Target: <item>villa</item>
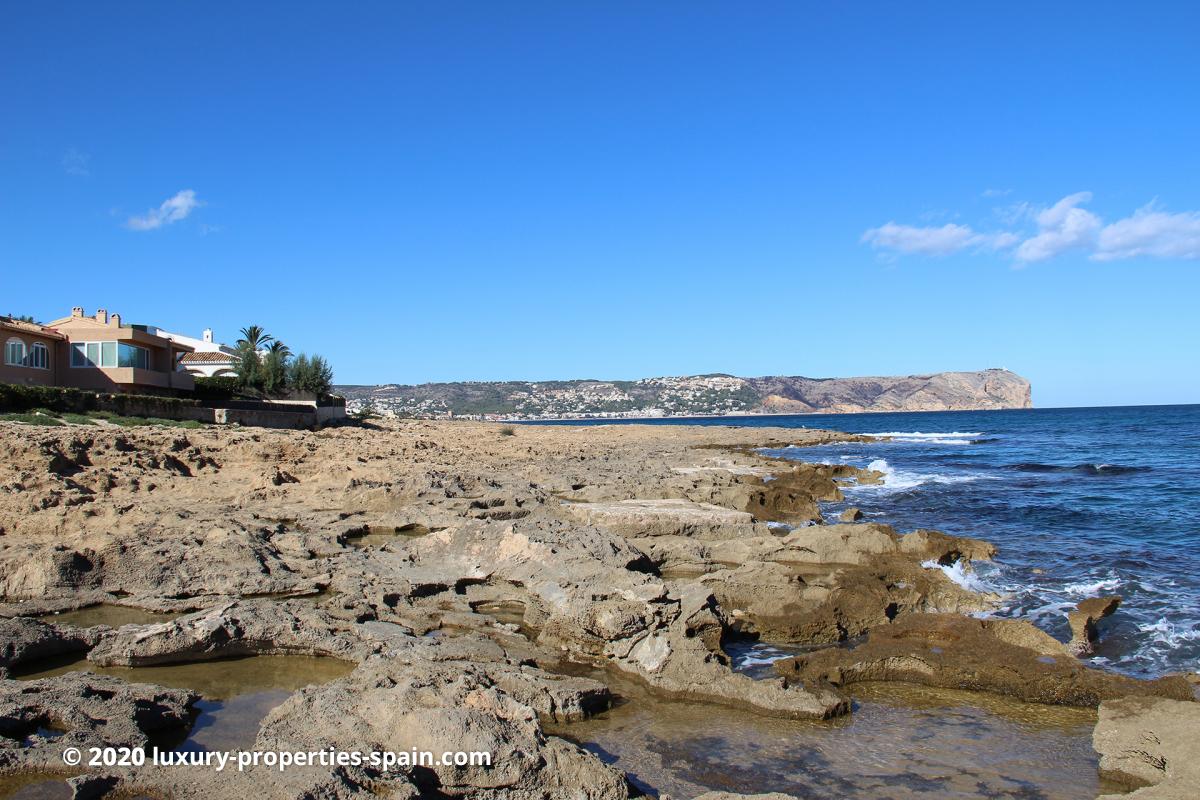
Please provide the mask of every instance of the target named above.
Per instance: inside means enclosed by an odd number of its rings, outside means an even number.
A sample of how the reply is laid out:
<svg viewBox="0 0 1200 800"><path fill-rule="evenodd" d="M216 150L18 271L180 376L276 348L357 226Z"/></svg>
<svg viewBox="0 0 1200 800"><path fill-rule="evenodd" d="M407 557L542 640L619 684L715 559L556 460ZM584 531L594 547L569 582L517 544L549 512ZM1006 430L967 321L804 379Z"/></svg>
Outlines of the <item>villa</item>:
<svg viewBox="0 0 1200 800"><path fill-rule="evenodd" d="M74 307L71 315L44 325L0 316L0 337L4 344L3 361L0 365L0 381L14 384L70 387L106 392L169 393L194 390L194 378L181 364L183 357L194 350L191 346L158 334L153 327L122 324L120 315L101 309L93 316L85 316L82 307Z"/></svg>
<svg viewBox="0 0 1200 800"><path fill-rule="evenodd" d="M155 328L146 327L148 331L177 343L191 348L191 352L186 353L181 360L182 367L194 376L203 377L231 376L236 375L239 357L235 349L227 345L216 342L212 328L205 328L200 339Z"/></svg>

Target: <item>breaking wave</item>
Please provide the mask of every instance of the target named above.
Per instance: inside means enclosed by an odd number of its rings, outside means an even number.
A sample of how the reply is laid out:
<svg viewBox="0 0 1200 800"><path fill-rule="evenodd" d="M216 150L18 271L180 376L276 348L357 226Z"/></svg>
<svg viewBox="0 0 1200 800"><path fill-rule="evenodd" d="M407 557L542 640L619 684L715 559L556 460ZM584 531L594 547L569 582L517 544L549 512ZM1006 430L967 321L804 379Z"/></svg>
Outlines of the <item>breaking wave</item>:
<svg viewBox="0 0 1200 800"><path fill-rule="evenodd" d="M980 432L900 432L893 431L865 434L874 438L887 439L896 442L918 443L923 444L966 445L975 443L977 437L985 436Z"/></svg>
<svg viewBox="0 0 1200 800"><path fill-rule="evenodd" d="M881 484L861 484L842 487L844 491L882 491L887 492L900 491L926 484L950 484L970 482L986 477L979 474L955 474L923 473L895 469L884 459L875 459L868 464L866 469L881 473L883 476Z"/></svg>
<svg viewBox="0 0 1200 800"><path fill-rule="evenodd" d="M960 560L950 565L944 565L935 560L926 560L921 566L927 569L937 569L941 571L952 581L966 590L978 593L992 593L996 590L987 583L977 574L968 567Z"/></svg>

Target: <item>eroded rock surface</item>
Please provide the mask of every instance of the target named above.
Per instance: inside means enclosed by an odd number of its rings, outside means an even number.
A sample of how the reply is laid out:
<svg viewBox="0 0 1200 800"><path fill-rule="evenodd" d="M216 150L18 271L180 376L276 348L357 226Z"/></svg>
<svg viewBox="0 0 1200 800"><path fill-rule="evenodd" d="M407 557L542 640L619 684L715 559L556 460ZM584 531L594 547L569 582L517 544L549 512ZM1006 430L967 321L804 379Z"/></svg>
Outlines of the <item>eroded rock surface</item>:
<svg viewBox="0 0 1200 800"><path fill-rule="evenodd" d="M76 779L81 793L110 790L179 798L302 797L628 798L623 774L541 728L542 722L570 723L606 708L616 699L600 677L632 678L649 691L682 702L732 705L762 715L819 720L846 714L851 705L839 686L865 679L912 680L1086 704L1132 692L1178 695L1172 681L1146 684L1084 669L1060 645L1034 629L953 616L988 609L996 599L966 591L936 567L993 557L987 542L867 523L824 524L819 503L842 499L840 485L880 477L853 467L774 461L757 454L756 448L825 443L846 437L822 431L638 426L522 427L511 437L486 424L414 422L316 432L86 428L36 429L0 422L0 670L23 669L51 656L82 653L96 666L149 666L257 655L307 655L341 659L358 665L348 676L296 692L262 722L256 749L491 749L494 767L380 770L319 767L218 774L202 769L95 771ZM32 683L1 682L13 721L3 769L48 769L63 741L140 743L187 725L194 695L73 673ZM722 644L739 635L781 642L834 643L869 631L869 642L853 650L830 649L795 662L773 681L734 673ZM163 622L80 629L28 617L98 602L183 615ZM1013 660L1020 671L964 678L985 650ZM58 704L71 719L69 735L33 735ZM24 701L16 688L37 687Z"/></svg>
<svg viewBox="0 0 1200 800"><path fill-rule="evenodd" d="M1110 795L1105 798L1127 797L1142 800L1182 800L1200 797L1200 704L1153 697L1125 697L1106 701L1099 707L1099 719L1093 735L1093 746L1100 755L1100 772L1108 779L1131 788L1146 787L1127 795Z"/></svg>
<svg viewBox="0 0 1200 800"><path fill-rule="evenodd" d="M57 771L63 768L63 753L66 748L111 747L144 748L185 732L191 723L190 707L200 697L194 693L151 685L128 683L120 679L90 674L72 674L34 681L0 680L0 772L16 768Z"/></svg>

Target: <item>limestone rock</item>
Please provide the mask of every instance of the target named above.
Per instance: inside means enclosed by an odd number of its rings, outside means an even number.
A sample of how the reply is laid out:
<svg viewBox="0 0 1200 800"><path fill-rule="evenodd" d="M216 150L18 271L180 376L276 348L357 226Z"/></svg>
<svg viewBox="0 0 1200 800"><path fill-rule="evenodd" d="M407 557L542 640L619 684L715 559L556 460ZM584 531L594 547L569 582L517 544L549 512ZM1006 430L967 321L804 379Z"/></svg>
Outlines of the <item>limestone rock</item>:
<svg viewBox="0 0 1200 800"><path fill-rule="evenodd" d="M70 674L34 681L0 680L0 769L24 768L59 771L62 767L62 753L66 748L113 747L145 747L156 738L184 732L191 725L190 708L199 697L193 693L146 684L131 684L117 678L88 674Z"/></svg>
<svg viewBox="0 0 1200 800"><path fill-rule="evenodd" d="M674 535L693 537L702 539L731 538L767 534L765 526L758 526L750 513L733 510L706 503L698 503L684 499L664 499L660 500L626 500L609 503L565 503L561 509L567 516L586 525L597 525L627 537Z"/></svg>
<svg viewBox="0 0 1200 800"><path fill-rule="evenodd" d="M1129 795L1113 795L1109 797L1156 798L1163 800L1180 800L1200 796L1200 739L1196 736L1200 728L1200 703L1141 696L1107 700L1099 706L1099 718L1093 736L1093 746L1100 755L1100 771L1103 777L1131 788L1146 787Z"/></svg>
<svg viewBox="0 0 1200 800"><path fill-rule="evenodd" d="M866 642L852 649L832 648L775 663L776 668L783 676L810 680L826 680L838 687L861 681L904 681L938 687L997 692L1029 702L1095 707L1102 701L1131 694L1191 700L1191 685L1177 677L1145 681L1083 667L1066 647L1024 620L982 620L952 615L912 614L871 630Z"/></svg>
<svg viewBox="0 0 1200 800"><path fill-rule="evenodd" d="M74 652L85 652L99 639L99 632L92 630L65 629L33 619L19 617L0 620L0 639L3 643L3 648L0 652L0 678L7 677L10 670L22 664Z"/></svg>

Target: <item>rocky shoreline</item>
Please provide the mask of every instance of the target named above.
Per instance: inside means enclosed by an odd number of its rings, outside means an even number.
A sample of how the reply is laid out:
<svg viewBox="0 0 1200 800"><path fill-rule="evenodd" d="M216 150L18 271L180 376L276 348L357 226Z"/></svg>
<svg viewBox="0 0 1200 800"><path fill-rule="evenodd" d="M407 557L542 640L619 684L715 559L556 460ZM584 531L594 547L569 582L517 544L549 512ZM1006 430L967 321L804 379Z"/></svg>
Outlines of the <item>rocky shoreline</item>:
<svg viewBox="0 0 1200 800"><path fill-rule="evenodd" d="M505 436L499 426L473 423L388 422L310 432L81 426L45 430L0 422L0 773L69 781L76 796L233 797L253 791L267 797L627 798L640 792L624 773L555 734L622 701L611 686L632 681L659 700L825 724L854 713L849 688L864 680L1003 694L1026 701L1100 709L1094 741L1104 776L1139 789L1136 798L1194 797L1198 790L1195 750L1195 684L1183 675L1146 682L1093 669L1079 661L1114 602L1099 598L1074 612L1078 639L1065 646L1023 621L976 620L996 599L968 591L928 564L954 565L993 557L992 544L926 530L900 533L882 524L823 520L819 503L840 499L844 482L879 480L867 470L768 459L756 449L860 439L828 431L672 426L527 426ZM64 776L62 752L72 746L170 747L190 734L202 693L81 671L25 680L52 659L83 658L100 671L266 656L306 656L347 662L347 675L292 692L257 724L254 750L488 751L492 767L422 767L384 772L361 766L270 768L218 773L207 767L111 767ZM776 678L758 680L733 669L724 645L745 638L813 646L813 651L776 663ZM56 622L56 612L118 606L166 615L158 622L82 626Z"/></svg>

